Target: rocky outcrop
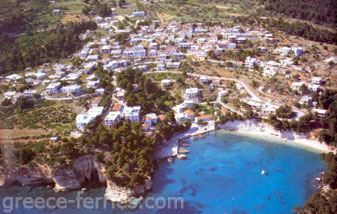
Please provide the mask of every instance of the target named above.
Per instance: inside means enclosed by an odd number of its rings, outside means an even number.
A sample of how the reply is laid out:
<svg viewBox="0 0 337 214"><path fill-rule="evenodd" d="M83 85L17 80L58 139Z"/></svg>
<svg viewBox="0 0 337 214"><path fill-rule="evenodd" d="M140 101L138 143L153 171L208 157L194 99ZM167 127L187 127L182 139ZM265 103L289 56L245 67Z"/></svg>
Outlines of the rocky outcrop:
<svg viewBox="0 0 337 214"><path fill-rule="evenodd" d="M145 184L132 188L127 188L121 187L112 181L105 178L105 168L103 163L95 162L92 155L85 155L73 160L72 167L52 167L42 164L38 164L32 168L27 166L10 170L0 170L0 186L12 186L12 185L29 186L44 185L55 184L54 191L66 191L80 188L86 182L92 181L94 177L100 182L102 183L106 182L107 186L105 194L105 198L113 202L117 202L123 204L128 204L131 202L140 201L143 195L152 188L152 182L150 176L145 182Z"/></svg>
<svg viewBox="0 0 337 214"><path fill-rule="evenodd" d="M30 186L51 184L55 184L54 191L65 191L80 188L82 184L86 181L92 180L92 176L97 174L100 182L105 182L104 171L104 165L100 163L94 162L93 155L86 155L78 158L73 161L72 167L66 167L56 168L41 164L38 164L34 167L30 167L28 166L4 171L0 175L0 186L9 186L13 185Z"/></svg>
<svg viewBox="0 0 337 214"><path fill-rule="evenodd" d="M147 178L149 179L145 180L145 184L134 188L131 188L121 187L112 181L108 180L107 183L107 188L105 194L105 198L113 202L117 202L123 204L127 204L136 199L142 196L147 191L151 189L152 187L152 183L151 178Z"/></svg>

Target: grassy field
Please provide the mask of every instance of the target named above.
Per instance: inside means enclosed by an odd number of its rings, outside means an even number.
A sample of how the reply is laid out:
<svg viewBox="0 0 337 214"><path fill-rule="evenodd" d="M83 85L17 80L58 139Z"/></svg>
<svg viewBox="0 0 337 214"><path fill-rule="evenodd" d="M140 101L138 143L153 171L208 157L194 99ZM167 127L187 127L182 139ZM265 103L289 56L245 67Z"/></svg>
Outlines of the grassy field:
<svg viewBox="0 0 337 214"><path fill-rule="evenodd" d="M84 3L80 0L59 0L54 7L57 8L65 8L64 12L65 12L66 15L71 15L82 14L82 10Z"/></svg>

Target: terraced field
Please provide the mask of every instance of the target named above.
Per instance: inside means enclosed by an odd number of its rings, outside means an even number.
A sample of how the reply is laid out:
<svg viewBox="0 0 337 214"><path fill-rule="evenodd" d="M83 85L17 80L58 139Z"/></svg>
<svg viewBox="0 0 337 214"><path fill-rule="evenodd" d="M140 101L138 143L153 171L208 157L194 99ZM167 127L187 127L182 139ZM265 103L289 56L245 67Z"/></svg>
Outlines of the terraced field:
<svg viewBox="0 0 337 214"><path fill-rule="evenodd" d="M0 21L5 18L6 18L7 14L11 11L15 10L15 8L14 6L16 2L16 0L1 0L0 3ZM19 10L18 7L16 10Z"/></svg>

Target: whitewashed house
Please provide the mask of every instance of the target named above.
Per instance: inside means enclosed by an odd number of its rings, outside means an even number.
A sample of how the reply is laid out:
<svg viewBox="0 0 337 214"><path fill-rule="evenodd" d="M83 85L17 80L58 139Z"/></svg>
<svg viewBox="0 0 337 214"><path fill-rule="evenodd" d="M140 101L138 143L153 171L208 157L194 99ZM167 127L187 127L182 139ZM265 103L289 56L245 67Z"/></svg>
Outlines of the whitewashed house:
<svg viewBox="0 0 337 214"><path fill-rule="evenodd" d="M274 105L268 104L264 104L263 106L262 104L261 112L263 115L276 114L276 109L279 107Z"/></svg>
<svg viewBox="0 0 337 214"><path fill-rule="evenodd" d="M172 80L166 79L162 80L161 81L161 86L168 87L172 85L173 84Z"/></svg>
<svg viewBox="0 0 337 214"><path fill-rule="evenodd" d="M81 86L79 85L67 85L69 86L64 86L61 88L61 92L68 94L77 94L81 92Z"/></svg>
<svg viewBox="0 0 337 214"><path fill-rule="evenodd" d="M190 99L197 98L199 96L200 92L198 88L189 88L185 90L184 96L186 99Z"/></svg>
<svg viewBox="0 0 337 214"><path fill-rule="evenodd" d="M313 77L311 81L312 85L313 84L321 85L323 80L322 79L321 77Z"/></svg>
<svg viewBox="0 0 337 214"><path fill-rule="evenodd" d="M107 116L104 119L104 124L107 126L111 126L119 121L120 121L121 117L121 112L117 111L112 111L114 112L109 112Z"/></svg>
<svg viewBox="0 0 337 214"><path fill-rule="evenodd" d="M129 107L127 106L124 111L124 115L125 119L130 120L132 122L140 122L140 116L139 116L141 108L140 106Z"/></svg>
<svg viewBox="0 0 337 214"><path fill-rule="evenodd" d="M46 93L51 94L53 94L58 93L58 92L61 87L61 83L59 82L53 82L51 83L47 86L45 90L46 90Z"/></svg>
<svg viewBox="0 0 337 214"><path fill-rule="evenodd" d="M293 82L291 85L291 89L294 91L298 91L302 86L302 85L306 85L305 84L304 82Z"/></svg>
<svg viewBox="0 0 337 214"><path fill-rule="evenodd" d="M23 96L26 97L32 98L34 95L38 93L36 90L27 89L23 92Z"/></svg>

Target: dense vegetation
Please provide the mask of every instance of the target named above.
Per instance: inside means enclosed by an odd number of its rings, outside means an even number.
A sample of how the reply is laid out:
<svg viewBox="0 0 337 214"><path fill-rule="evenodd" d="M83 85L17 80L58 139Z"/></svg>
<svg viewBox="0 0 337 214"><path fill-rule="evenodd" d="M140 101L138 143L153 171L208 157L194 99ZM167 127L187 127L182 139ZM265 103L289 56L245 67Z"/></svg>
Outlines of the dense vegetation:
<svg viewBox="0 0 337 214"><path fill-rule="evenodd" d="M336 33L323 29L316 27L315 27L311 24L309 24L297 21L293 23L291 23L287 22L282 19L277 19L279 20L271 20L267 27L276 28L287 33L291 35L298 36L302 37L309 40L320 42L335 44L337 44L337 40Z"/></svg>
<svg viewBox="0 0 337 214"><path fill-rule="evenodd" d="M82 43L79 37L79 35L87 30L95 30L97 27L96 23L92 22L85 22L81 23L71 23L64 25L60 24L53 30L44 31L30 35L29 34L18 37L14 42L7 41L0 45L0 74L2 73L24 69L26 67L30 67L40 65L47 62L65 57L73 53L81 47Z"/></svg>
<svg viewBox="0 0 337 214"><path fill-rule="evenodd" d="M331 190L325 193L317 192L316 192L311 196L309 200L305 203L303 209L298 213L303 214L308 214L312 213L323 214L333 214L337 212L337 193L335 190ZM337 189L337 155L335 155L331 153L327 154L323 154L321 155L324 161L326 162L327 166L327 170L323 176L323 184L328 185L333 189Z"/></svg>
<svg viewBox="0 0 337 214"><path fill-rule="evenodd" d="M334 0L319 0L321 1L313 0L299 0L295 1L291 0L259 0L265 4L265 10L283 14L290 17L295 18L312 21L313 23L322 24L328 24L336 26L337 22L337 2Z"/></svg>
<svg viewBox="0 0 337 214"><path fill-rule="evenodd" d="M82 12L84 15L88 15L91 13L97 14L98 15L104 17L111 15L111 7L116 7L117 5L115 1L114 0L110 0L110 4L109 4L95 0L90 1L88 0L84 0L83 2L89 5L85 5L83 9L82 8Z"/></svg>
<svg viewBox="0 0 337 214"><path fill-rule="evenodd" d="M314 94L313 99L313 101L317 101L319 106L320 107L324 109L328 110L328 117L324 118L321 122L323 130L320 132L319 137L320 140L328 144L328 145L332 145L337 146L337 91L331 90L325 90L323 93L319 94Z"/></svg>
<svg viewBox="0 0 337 214"><path fill-rule="evenodd" d="M270 18L265 20L260 18L259 13L254 15L236 17L234 20L237 24L245 24L251 26L255 25L259 25L264 27L268 30L272 32L276 30L279 30L291 35L296 36L302 37L306 39L318 42L321 42L333 44L337 44L337 40L336 33L329 30L323 29L310 24L298 21L294 22L290 22L286 21L281 18L275 19Z"/></svg>
<svg viewBox="0 0 337 214"><path fill-rule="evenodd" d="M7 33L12 33L31 32L39 28L48 28L52 23L52 19L46 17L52 14L52 9L47 7L50 5L48 0L1 0L0 7L0 41L5 37Z"/></svg>
<svg viewBox="0 0 337 214"><path fill-rule="evenodd" d="M127 71L123 73L118 74L117 79L118 85L126 91L125 95L127 104L128 106L141 105L143 113L152 113L150 112L161 113L157 110L165 111L169 111L169 102L175 100L168 93L162 90L154 83L149 79L146 78L140 71L136 71L131 69L127 69Z"/></svg>
<svg viewBox="0 0 337 214"><path fill-rule="evenodd" d="M294 115L295 117L295 113L293 112L291 107L286 105L285 106L281 106L277 109L276 110L276 116L282 118L288 118L288 119L293 117Z"/></svg>

